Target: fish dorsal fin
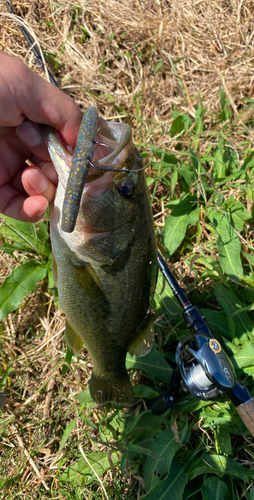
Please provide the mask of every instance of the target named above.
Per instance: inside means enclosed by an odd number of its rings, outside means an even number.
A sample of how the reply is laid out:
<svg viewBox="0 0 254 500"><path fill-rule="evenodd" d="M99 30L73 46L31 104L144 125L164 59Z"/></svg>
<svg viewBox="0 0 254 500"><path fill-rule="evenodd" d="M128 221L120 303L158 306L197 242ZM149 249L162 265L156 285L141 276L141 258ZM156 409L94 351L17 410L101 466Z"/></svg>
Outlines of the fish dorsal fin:
<svg viewBox="0 0 254 500"><path fill-rule="evenodd" d="M66 319L65 334L66 342L71 351L77 354L80 352L83 347L83 340L79 337L70 324Z"/></svg>
<svg viewBox="0 0 254 500"><path fill-rule="evenodd" d="M129 348L129 352L131 356L135 356L140 357L144 356L149 353L152 348L154 341L154 326L153 321L151 315L149 315L145 327L132 344L130 344Z"/></svg>

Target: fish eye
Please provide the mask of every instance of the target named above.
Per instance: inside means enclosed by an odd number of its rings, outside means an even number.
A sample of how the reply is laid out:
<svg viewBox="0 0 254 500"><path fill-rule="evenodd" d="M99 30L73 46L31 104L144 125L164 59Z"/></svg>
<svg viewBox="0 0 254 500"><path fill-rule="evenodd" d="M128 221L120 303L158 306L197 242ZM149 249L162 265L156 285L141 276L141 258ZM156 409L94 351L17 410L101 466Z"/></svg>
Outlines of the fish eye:
<svg viewBox="0 0 254 500"><path fill-rule="evenodd" d="M134 182L128 181L123 181L118 185L117 189L120 195L124 198L130 198L134 195L135 191L136 185Z"/></svg>

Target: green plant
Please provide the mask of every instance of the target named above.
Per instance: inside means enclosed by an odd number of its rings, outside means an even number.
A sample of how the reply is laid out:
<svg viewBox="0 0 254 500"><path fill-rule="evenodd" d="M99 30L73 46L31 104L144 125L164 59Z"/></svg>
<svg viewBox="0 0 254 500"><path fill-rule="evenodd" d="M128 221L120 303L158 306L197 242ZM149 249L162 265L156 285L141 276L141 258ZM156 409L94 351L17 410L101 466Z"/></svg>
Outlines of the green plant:
<svg viewBox="0 0 254 500"><path fill-rule="evenodd" d="M160 416L153 415L142 403L165 392L170 384L176 345L188 332L182 318L181 309L160 272L153 306L157 339L151 352L143 358L133 358L128 354L125 362L134 383L134 395L139 402L135 413L109 405L99 410L91 400L88 388L79 394L67 406L63 423L60 406L58 418L62 421L56 453L58 472L51 483L52 495L55 487L68 498L82 499L82 491L89 492L90 498L125 498L131 500L140 497L150 500L172 498L176 500L195 498L199 500L228 500L242 498L253 500L253 487L254 473L250 465L254 454L249 443L243 436L248 434L234 407L226 397L216 402L201 401L182 392L170 413ZM151 155L149 176L147 181L151 191L158 242L166 258L176 263L175 270L179 279L186 288L192 302L200 307L210 327L231 359L238 378L243 381L253 395L254 354L253 341L254 300L253 247L254 154L246 141L236 149L230 142L230 107L225 95L220 91L221 112L212 118L213 127L207 128L205 118L207 113L199 99L194 118L174 109L170 131L171 151L154 145L143 145L142 156L146 158ZM0 306L1 320L21 305L27 294L36 289L38 282L48 279L49 288L53 287L51 268L51 252L47 223L25 224L5 218L0 230L3 250L12 255L15 265L21 261L4 281L0 289ZM78 369L78 363L67 350L65 364L61 364L61 377L68 377ZM13 374L10 366L5 365L1 370L1 392ZM14 488L23 470L22 461L14 479L2 479L2 486ZM2 434L14 423L16 416L9 417L3 421ZM139 116L139 98L136 109ZM149 135L153 127L149 122Z"/></svg>
<svg viewBox="0 0 254 500"><path fill-rule="evenodd" d="M40 222L36 224L20 222L2 215L2 224L0 227L0 237L4 242L1 248L6 252L11 254L15 258L14 252L18 250L19 260L23 262L14 268L4 281L0 288L0 321L4 319L9 313L19 308L26 295L36 290L38 284L48 276L49 286L53 286L53 280L51 268L51 248L48 231L45 222Z"/></svg>

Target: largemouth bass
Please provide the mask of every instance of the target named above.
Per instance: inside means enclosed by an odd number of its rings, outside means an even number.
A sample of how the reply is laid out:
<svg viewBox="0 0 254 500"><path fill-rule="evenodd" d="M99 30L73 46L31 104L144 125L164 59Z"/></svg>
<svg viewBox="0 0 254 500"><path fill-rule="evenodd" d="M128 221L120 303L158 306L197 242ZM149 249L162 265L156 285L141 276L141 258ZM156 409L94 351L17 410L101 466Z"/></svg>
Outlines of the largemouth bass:
<svg viewBox="0 0 254 500"><path fill-rule="evenodd" d="M98 122L93 163L102 168L114 168L115 172L95 170L91 165L86 175L86 183L81 196L80 206L74 231L69 234L61 229L63 204L72 157L71 153L54 132L47 133L47 145L59 178L59 182L55 199L51 206L51 236L53 252L53 274L59 293L60 304L66 316L66 324L65 335L68 347L75 353L79 353L84 343L93 361L93 369L90 385L91 396L98 403L112 402L119 404L130 405L133 401L133 392L125 366L125 359L127 351L134 355L145 355L152 347L154 333L150 310L152 305L157 276L157 253L151 206L140 154L134 146L130 127L126 124L109 122L99 118Z"/></svg>

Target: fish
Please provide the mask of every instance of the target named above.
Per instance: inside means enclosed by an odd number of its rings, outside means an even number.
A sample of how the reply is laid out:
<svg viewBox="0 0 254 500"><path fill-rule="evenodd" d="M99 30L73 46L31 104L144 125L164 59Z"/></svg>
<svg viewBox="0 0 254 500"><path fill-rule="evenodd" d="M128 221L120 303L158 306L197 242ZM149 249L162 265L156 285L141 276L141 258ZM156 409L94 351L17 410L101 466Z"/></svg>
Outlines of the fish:
<svg viewBox="0 0 254 500"><path fill-rule="evenodd" d="M107 121L98 116L92 162L87 168L87 156L84 155L86 181L80 197L80 203L74 230L69 232L63 230L62 223L65 216L63 208L73 155L73 151L63 143L58 133L48 128L44 135L48 149L59 178L55 199L50 208L50 230L52 246L52 266L54 279L58 290L59 300L66 317L65 336L67 345L73 353L78 354L85 346L93 362L93 368L90 383L91 398L97 403L103 405L109 402L119 405L130 406L134 401L132 388L125 364L126 354L145 356L152 348L154 336L154 326L151 312L158 271L156 242L151 204L143 167L142 157L134 145L130 126L123 123Z"/></svg>

